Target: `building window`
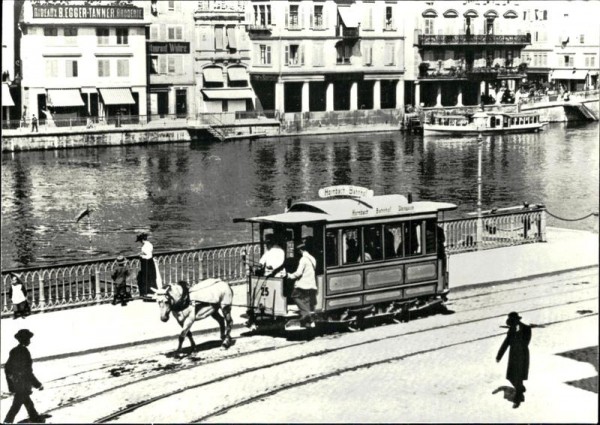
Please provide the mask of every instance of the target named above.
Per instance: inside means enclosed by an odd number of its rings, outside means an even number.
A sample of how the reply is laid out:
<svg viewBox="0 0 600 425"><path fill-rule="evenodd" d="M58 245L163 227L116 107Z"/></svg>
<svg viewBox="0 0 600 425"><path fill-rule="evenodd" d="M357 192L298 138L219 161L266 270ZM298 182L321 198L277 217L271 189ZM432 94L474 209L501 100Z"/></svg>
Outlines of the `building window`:
<svg viewBox="0 0 600 425"><path fill-rule="evenodd" d="M386 6L385 22L384 25L385 30L393 30L394 28L393 11L393 7L391 6Z"/></svg>
<svg viewBox="0 0 600 425"><path fill-rule="evenodd" d="M108 45L109 43L109 29L107 28L96 28L96 32L97 42L98 45Z"/></svg>
<svg viewBox="0 0 600 425"><path fill-rule="evenodd" d="M157 55L152 55L150 59L150 73L151 75L155 75L158 74L159 70L159 56Z"/></svg>
<svg viewBox="0 0 600 425"><path fill-rule="evenodd" d="M314 8L314 18L313 27L316 29L322 29L325 27L324 22L324 18L323 5L315 5Z"/></svg>
<svg viewBox="0 0 600 425"><path fill-rule="evenodd" d="M49 37L56 37L58 34L58 29L54 27L45 27L44 30L44 36Z"/></svg>
<svg viewBox="0 0 600 425"><path fill-rule="evenodd" d="M580 44L584 44L584 34L580 34L579 39Z"/></svg>
<svg viewBox="0 0 600 425"><path fill-rule="evenodd" d="M290 5L289 7L288 28L291 29L295 29L299 28L299 5Z"/></svg>
<svg viewBox="0 0 600 425"><path fill-rule="evenodd" d="M109 77L110 75L110 61L108 60L98 60L98 76L101 77Z"/></svg>
<svg viewBox="0 0 600 425"><path fill-rule="evenodd" d="M361 26L362 29L367 30L372 30L373 28L373 8L374 4L372 3L365 3L363 2L364 9L363 10L364 12L362 21Z"/></svg>
<svg viewBox="0 0 600 425"><path fill-rule="evenodd" d="M394 65L395 63L395 44L393 43L386 43L385 48L385 52L384 65Z"/></svg>
<svg viewBox="0 0 600 425"><path fill-rule="evenodd" d="M169 26L167 29L167 36L168 40L183 40L183 27L181 26Z"/></svg>
<svg viewBox="0 0 600 425"><path fill-rule="evenodd" d="M254 5L254 25L263 27L266 26L271 25L271 5Z"/></svg>
<svg viewBox="0 0 600 425"><path fill-rule="evenodd" d="M364 65L365 65L369 66L373 64L372 61L372 57L373 49L372 45L366 45L364 46L363 55Z"/></svg>
<svg viewBox="0 0 600 425"><path fill-rule="evenodd" d="M176 75L180 75L183 74L183 57L180 55L169 55L168 58L168 74Z"/></svg>
<svg viewBox="0 0 600 425"><path fill-rule="evenodd" d="M220 26L216 26L214 29L215 46L215 50L224 50L224 27Z"/></svg>
<svg viewBox="0 0 600 425"><path fill-rule="evenodd" d="M63 31L63 32L65 39L65 43L70 45L74 45L77 41L78 29L73 27L65 27Z"/></svg>
<svg viewBox="0 0 600 425"><path fill-rule="evenodd" d="M434 19L432 18L425 18L424 21L424 34L427 35L433 35L434 33Z"/></svg>
<svg viewBox="0 0 600 425"><path fill-rule="evenodd" d="M46 59L46 77L50 78L54 78L58 77L58 60L54 59Z"/></svg>
<svg viewBox="0 0 600 425"><path fill-rule="evenodd" d="M66 77L78 77L78 61L76 60L66 60Z"/></svg>
<svg viewBox="0 0 600 425"><path fill-rule="evenodd" d="M117 76L120 77L129 77L129 59L118 59L117 62Z"/></svg>
<svg viewBox="0 0 600 425"><path fill-rule="evenodd" d="M586 55L585 58L585 66L588 67L595 67L596 65L596 56L594 55Z"/></svg>
<svg viewBox="0 0 600 425"><path fill-rule="evenodd" d="M563 65L566 67L570 67L574 66L574 63L573 56L569 55L564 55L563 58Z"/></svg>
<svg viewBox="0 0 600 425"><path fill-rule="evenodd" d="M260 54L259 63L262 65L271 65L271 46L265 45L260 45Z"/></svg>
<svg viewBox="0 0 600 425"><path fill-rule="evenodd" d="M295 66L303 64L304 60L302 52L301 46L296 44L292 44L294 45L285 46L285 64L289 66Z"/></svg>
<svg viewBox="0 0 600 425"><path fill-rule="evenodd" d="M150 28L150 40L158 40L159 38L159 25L151 25Z"/></svg>
<svg viewBox="0 0 600 425"><path fill-rule="evenodd" d="M337 58L336 63L339 64L350 64L351 62L352 50L352 45L348 43L340 43L336 46L337 54Z"/></svg>
<svg viewBox="0 0 600 425"><path fill-rule="evenodd" d="M120 45L127 45L128 43L128 29L126 28L117 28L116 30L117 44Z"/></svg>
<svg viewBox="0 0 600 425"><path fill-rule="evenodd" d="M176 1L170 0L168 2L168 11L175 11L176 5Z"/></svg>
<svg viewBox="0 0 600 425"><path fill-rule="evenodd" d="M311 51L312 55L312 60L313 66L324 66L324 42L314 42L314 47Z"/></svg>

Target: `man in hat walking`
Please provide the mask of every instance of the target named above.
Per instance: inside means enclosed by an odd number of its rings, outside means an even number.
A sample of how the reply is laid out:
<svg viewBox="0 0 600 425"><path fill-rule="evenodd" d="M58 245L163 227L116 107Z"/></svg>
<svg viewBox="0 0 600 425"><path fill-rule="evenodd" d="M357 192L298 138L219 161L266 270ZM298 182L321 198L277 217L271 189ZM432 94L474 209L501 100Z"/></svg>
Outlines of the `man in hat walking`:
<svg viewBox="0 0 600 425"><path fill-rule="evenodd" d="M301 256L297 270L293 273L287 276L289 279L296 280L291 297L300 309L301 314L300 325L309 328L314 328L314 323L312 317L315 305L317 288L315 275L316 265L316 259L310 254L309 250L313 248L310 239L295 247Z"/></svg>
<svg viewBox="0 0 600 425"><path fill-rule="evenodd" d="M507 335L499 350L496 359L499 363L508 347L510 347L508 364L506 376L516 390L514 401L513 408L518 408L521 402L524 402L524 393L526 389L522 382L528 379L529 361L529 353L528 346L531 339L531 327L520 322L521 317L515 312L511 312L508 316L506 322L509 328Z"/></svg>
<svg viewBox="0 0 600 425"><path fill-rule="evenodd" d="M11 350L5 366L5 371L9 392L14 393L13 403L4 420L5 423L12 423L20 409L24 405L28 413L30 422L44 422L36 410L30 396L32 392L32 386L43 391L43 386L37 379L33 373L32 366L32 359L28 348L33 334L27 329L21 329L15 334L15 338L19 341L19 345Z"/></svg>

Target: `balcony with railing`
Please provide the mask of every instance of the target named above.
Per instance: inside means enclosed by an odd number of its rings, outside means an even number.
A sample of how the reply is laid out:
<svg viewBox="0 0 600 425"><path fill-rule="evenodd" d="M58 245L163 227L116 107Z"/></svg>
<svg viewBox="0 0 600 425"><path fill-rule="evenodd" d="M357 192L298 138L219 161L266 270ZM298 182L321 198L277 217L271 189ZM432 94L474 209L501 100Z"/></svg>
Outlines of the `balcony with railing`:
<svg viewBox="0 0 600 425"><path fill-rule="evenodd" d="M436 35L418 34L418 47L431 46L455 46L478 45L484 46L487 45L506 45L523 46L531 44L531 34L526 34L509 35L479 34L462 34Z"/></svg>
<svg viewBox="0 0 600 425"><path fill-rule="evenodd" d="M338 25L336 29L336 35L337 37L341 37L345 39L356 39L360 37L359 27L350 27L350 28L343 25Z"/></svg>
<svg viewBox="0 0 600 425"><path fill-rule="evenodd" d="M465 64L465 62L460 60L446 59L448 60L428 61L424 61L419 64L419 70L418 79L423 80L435 79L438 80L449 80L481 78L487 79L506 78L522 78L526 76L526 66L520 65L518 60L513 61L509 61L502 59L489 60L483 59L478 59L470 63Z"/></svg>

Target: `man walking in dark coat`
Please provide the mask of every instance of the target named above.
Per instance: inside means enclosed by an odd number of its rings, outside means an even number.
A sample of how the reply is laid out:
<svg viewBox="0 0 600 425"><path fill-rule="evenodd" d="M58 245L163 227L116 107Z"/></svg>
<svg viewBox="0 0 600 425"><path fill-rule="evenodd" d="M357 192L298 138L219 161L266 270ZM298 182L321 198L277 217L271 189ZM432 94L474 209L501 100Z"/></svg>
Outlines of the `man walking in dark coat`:
<svg viewBox="0 0 600 425"><path fill-rule="evenodd" d="M505 352L510 346L508 364L506 377L514 387L516 391L513 408L518 408L521 402L524 402L524 393L526 389L522 382L528 379L529 361L529 353L528 346L531 339L531 327L520 322L521 317L515 312L511 312L508 316L506 323L509 327L507 335L498 352L496 359L499 363Z"/></svg>
<svg viewBox="0 0 600 425"><path fill-rule="evenodd" d="M7 414L4 422L9 424L13 422L22 405L24 405L28 413L30 422L44 422L36 410L30 396L32 392L32 386L42 391L43 387L33 373L32 366L32 359L29 351L27 347L30 343L33 333L26 329L21 329L15 334L15 338L19 341L19 345L11 350L5 366L5 373L9 392L14 393L14 397L12 405Z"/></svg>

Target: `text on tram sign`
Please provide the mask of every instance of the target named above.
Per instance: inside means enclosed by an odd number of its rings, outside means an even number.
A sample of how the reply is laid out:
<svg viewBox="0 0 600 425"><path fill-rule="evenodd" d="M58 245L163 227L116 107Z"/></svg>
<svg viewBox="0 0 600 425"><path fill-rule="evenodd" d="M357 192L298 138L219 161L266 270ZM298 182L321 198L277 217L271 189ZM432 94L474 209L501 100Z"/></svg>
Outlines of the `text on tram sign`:
<svg viewBox="0 0 600 425"><path fill-rule="evenodd" d="M337 196L365 197L373 197L374 191L369 189L357 186L347 185L339 185L319 189L318 193L320 198L325 198Z"/></svg>

